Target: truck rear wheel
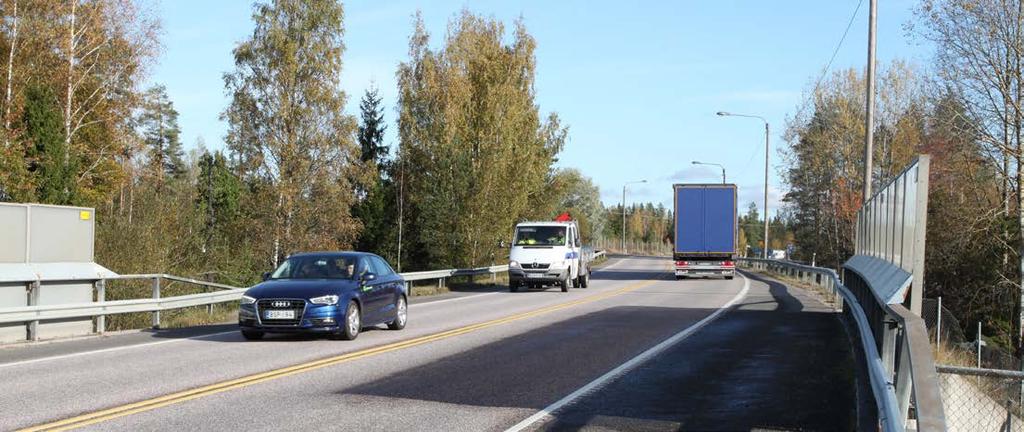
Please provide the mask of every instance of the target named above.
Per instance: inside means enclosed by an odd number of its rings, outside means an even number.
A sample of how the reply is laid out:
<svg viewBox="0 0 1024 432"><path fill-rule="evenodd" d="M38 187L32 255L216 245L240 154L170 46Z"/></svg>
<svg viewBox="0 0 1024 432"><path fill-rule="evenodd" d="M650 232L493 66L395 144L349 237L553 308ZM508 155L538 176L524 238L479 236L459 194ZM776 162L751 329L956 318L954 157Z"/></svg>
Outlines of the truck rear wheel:
<svg viewBox="0 0 1024 432"><path fill-rule="evenodd" d="M577 283L580 288L588 288L589 284L590 272L588 268L583 274L581 274Z"/></svg>

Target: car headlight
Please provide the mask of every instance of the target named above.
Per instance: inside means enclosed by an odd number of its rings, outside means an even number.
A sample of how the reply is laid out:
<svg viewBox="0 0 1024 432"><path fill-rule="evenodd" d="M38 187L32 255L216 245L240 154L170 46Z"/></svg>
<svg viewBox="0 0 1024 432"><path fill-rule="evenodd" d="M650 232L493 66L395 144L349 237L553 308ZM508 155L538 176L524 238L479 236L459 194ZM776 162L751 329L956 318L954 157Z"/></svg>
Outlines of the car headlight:
<svg viewBox="0 0 1024 432"><path fill-rule="evenodd" d="M518 262L513 260L509 262L509 267L518 267L520 266Z"/></svg>
<svg viewBox="0 0 1024 432"><path fill-rule="evenodd" d="M247 305L252 304L256 302L256 298L247 295L243 295L240 300L240 304L245 305Z"/></svg>
<svg viewBox="0 0 1024 432"><path fill-rule="evenodd" d="M335 295L320 296L322 297L311 298L309 301L314 304L323 305L334 305L338 303L339 296Z"/></svg>

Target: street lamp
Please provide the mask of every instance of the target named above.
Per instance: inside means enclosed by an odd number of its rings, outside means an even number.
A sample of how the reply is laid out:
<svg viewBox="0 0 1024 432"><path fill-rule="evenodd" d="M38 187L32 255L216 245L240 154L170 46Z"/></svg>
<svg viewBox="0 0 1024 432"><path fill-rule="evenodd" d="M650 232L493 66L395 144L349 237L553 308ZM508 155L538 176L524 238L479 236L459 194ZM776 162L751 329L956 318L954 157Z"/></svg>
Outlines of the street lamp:
<svg viewBox="0 0 1024 432"><path fill-rule="evenodd" d="M764 198L764 237L763 258L768 259L769 231L768 206L768 185L769 163L769 143L770 129L769 122L764 118L760 116L730 113L728 112L720 111L716 113L719 116L727 116L753 118L763 121L765 125L765 175Z"/></svg>
<svg viewBox="0 0 1024 432"><path fill-rule="evenodd" d="M633 184L646 183L647 181L645 178L644 180L634 181L628 182L623 185L622 206L622 245L623 255L627 254L625 239L626 227L626 210L625 206L626 194L626 190L628 185Z"/></svg>
<svg viewBox="0 0 1024 432"><path fill-rule="evenodd" d="M694 165L701 165L716 166L722 169L722 183L726 185L726 174L725 167L722 165L715 163L708 163L696 161L692 161L693 166Z"/></svg>

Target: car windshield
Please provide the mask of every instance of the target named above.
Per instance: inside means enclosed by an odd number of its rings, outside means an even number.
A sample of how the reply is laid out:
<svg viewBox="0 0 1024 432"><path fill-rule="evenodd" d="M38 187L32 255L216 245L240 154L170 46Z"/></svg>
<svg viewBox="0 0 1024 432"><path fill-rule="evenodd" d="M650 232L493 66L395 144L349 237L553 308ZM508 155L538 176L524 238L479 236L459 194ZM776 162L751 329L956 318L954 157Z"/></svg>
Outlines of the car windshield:
<svg viewBox="0 0 1024 432"><path fill-rule="evenodd" d="M516 229L515 242L515 246L564 246L566 242L566 227L560 226L521 226Z"/></svg>
<svg viewBox="0 0 1024 432"><path fill-rule="evenodd" d="M356 271L358 257L343 255L305 255L288 258L270 275L270 279L352 279Z"/></svg>

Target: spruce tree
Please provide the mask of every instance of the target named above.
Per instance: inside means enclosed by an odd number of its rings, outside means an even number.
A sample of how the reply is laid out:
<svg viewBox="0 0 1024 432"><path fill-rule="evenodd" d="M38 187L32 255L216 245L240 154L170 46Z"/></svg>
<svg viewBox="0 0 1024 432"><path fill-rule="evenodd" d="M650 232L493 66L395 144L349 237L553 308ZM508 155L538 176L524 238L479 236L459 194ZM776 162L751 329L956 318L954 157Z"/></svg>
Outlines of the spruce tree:
<svg viewBox="0 0 1024 432"><path fill-rule="evenodd" d="M65 143L60 114L56 97L49 87L37 85L28 88L25 95L25 107L23 118L25 130L24 137L29 145L27 151L30 162L30 170L36 178L36 201L49 204L73 204L76 190L75 178L77 157L69 157L65 163Z"/></svg>

